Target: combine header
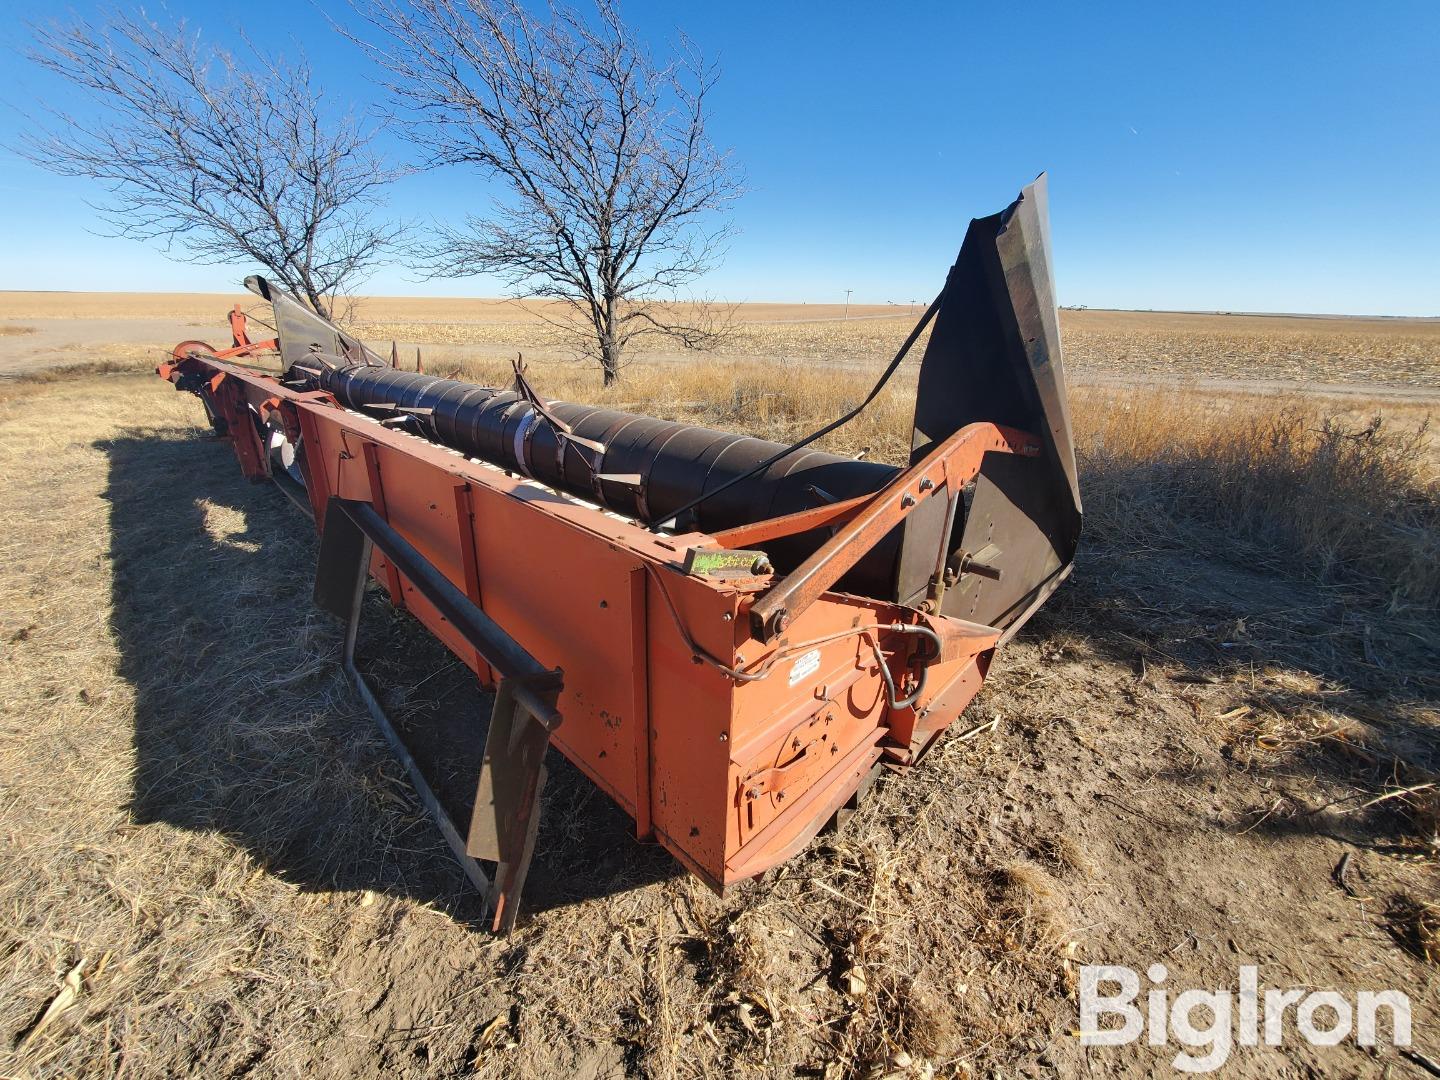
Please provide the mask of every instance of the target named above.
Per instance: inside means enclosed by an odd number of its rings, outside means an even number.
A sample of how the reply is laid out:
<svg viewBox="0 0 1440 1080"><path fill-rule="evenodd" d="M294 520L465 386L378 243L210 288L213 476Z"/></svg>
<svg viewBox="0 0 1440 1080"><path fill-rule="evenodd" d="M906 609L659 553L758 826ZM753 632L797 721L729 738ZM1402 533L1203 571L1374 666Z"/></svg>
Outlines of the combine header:
<svg viewBox="0 0 1440 1080"><path fill-rule="evenodd" d="M912 766L975 697L995 652L1067 576L1082 523L1049 259L1044 177L1002 213L973 221L945 285L880 381L885 382L927 325L933 327L920 369L910 465L898 468L806 448L849 416L793 446L540 397L517 368L515 386L501 390L402 371L258 276L245 283L274 307L277 341L251 344L237 310L229 351L187 341L158 372L180 389L196 393L251 481L273 480L310 513L321 535L315 601L347 622L344 664L472 880L492 901L496 929L511 927L535 838L546 751L551 743L634 818L637 838L656 840L714 890L756 875L791 857L861 793L881 766ZM470 667L495 698L472 816L462 837L354 664L362 597L371 579ZM280 352L279 378L230 362L270 344Z"/></svg>

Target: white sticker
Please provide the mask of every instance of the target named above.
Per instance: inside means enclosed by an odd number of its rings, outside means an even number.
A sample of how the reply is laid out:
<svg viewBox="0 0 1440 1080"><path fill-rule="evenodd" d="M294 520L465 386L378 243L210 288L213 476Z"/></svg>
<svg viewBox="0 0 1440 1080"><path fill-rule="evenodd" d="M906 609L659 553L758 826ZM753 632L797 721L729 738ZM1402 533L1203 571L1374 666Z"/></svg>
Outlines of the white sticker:
<svg viewBox="0 0 1440 1080"><path fill-rule="evenodd" d="M808 676L813 674L819 669L821 653L818 648L805 653L794 662L789 677L789 686L793 687Z"/></svg>

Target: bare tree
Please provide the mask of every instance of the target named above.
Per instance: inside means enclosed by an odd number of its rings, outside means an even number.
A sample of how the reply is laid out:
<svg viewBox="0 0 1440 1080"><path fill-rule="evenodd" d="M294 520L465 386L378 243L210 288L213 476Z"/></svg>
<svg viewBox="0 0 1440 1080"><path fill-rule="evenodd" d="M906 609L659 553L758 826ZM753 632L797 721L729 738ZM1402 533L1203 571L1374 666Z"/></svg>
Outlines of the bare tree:
<svg viewBox="0 0 1440 1080"><path fill-rule="evenodd" d="M183 21L165 26L141 15L118 14L103 26L82 21L67 27L37 28L32 61L85 91L98 106L92 119L52 110L52 122L24 139L21 150L31 161L62 175L93 178L109 186L109 198L95 206L119 236L162 243L188 261L219 264L251 259L327 318L338 299L359 284L397 237L395 228L373 221L380 188L395 176L370 149L372 134L349 115L330 116L306 62L276 62L245 43L254 63L242 63L230 50L204 43Z"/></svg>
<svg viewBox="0 0 1440 1080"><path fill-rule="evenodd" d="M428 166L468 164L503 182L505 193L490 217L469 216L461 227L442 227L424 249L432 276L496 274L518 295L560 301L566 316L556 320L584 354L600 361L606 386L617 378L628 347L644 336L660 335L692 348L711 343L717 328L710 305L683 300L683 290L714 265L730 232L712 216L739 194L739 181L727 157L706 139L706 98L717 75L684 41L675 59L658 66L625 26L612 0L598 0L593 21L558 3L540 20L515 0L368 0L365 17L385 35L383 44L366 47L389 72L403 130L426 153Z"/></svg>

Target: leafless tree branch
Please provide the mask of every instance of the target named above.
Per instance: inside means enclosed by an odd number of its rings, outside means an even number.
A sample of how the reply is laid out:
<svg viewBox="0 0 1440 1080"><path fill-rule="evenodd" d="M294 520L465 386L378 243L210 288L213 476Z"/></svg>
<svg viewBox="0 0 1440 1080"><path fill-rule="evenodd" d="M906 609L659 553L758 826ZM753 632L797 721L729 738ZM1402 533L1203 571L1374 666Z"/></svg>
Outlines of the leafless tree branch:
<svg viewBox="0 0 1440 1080"><path fill-rule="evenodd" d="M109 197L95 206L118 236L159 243L188 261L221 264L250 258L322 315L330 316L338 300L350 294L397 239L397 229L373 220L381 188L396 176L370 149L373 133L349 115L330 116L306 62L277 62L246 43L247 65L226 49L203 43L183 20L166 26L143 15L118 13L101 24L86 22L36 29L31 61L84 91L99 108L85 119L58 110L21 140L20 153L56 174L97 179L109 188Z"/></svg>
<svg viewBox="0 0 1440 1080"><path fill-rule="evenodd" d="M384 34L379 44L359 41L386 71L398 106L393 118L424 153L427 166L470 165L503 182L507 194L488 218L470 217L458 226L439 227L422 252L433 276L499 275L517 295L560 301L570 314L564 322L583 354L599 360L608 386L617 377L629 347L644 335L661 335L691 348L712 342L722 321L692 316L710 306L674 302L721 257L730 229L715 219L740 193L740 180L726 153L718 151L705 136L707 99L718 73L685 41L669 64L658 66L624 26L613 0L598 0L593 20L557 3L541 20L516 0L361 0L364 17Z"/></svg>

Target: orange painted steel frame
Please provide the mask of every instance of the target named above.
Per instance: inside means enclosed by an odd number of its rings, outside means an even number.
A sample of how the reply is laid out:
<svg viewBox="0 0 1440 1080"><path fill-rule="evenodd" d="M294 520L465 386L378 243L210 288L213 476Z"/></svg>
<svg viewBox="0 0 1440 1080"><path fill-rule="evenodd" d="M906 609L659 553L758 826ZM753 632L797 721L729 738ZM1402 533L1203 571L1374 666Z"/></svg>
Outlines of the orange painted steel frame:
<svg viewBox="0 0 1440 1080"><path fill-rule="evenodd" d="M771 641L754 637L750 610L773 576L707 577L684 573L686 550L721 548L832 524L847 564L929 497L950 497L975 477L985 453L1035 453L1032 436L981 422L964 428L874 496L714 535L657 535L624 518L342 408L326 393L293 391L271 376L193 352L159 368L165 379L198 381L214 415L223 417L242 469L253 481L268 478L271 465L257 425L278 412L284 431L304 449L299 461L317 528L332 496L366 502L541 663L564 670L555 745L635 819L637 838L654 838L715 890L757 874L793 856L840 809L879 763L911 764L978 691L999 634L998 630L826 589L839 577L838 570L805 577ZM377 552L370 572L395 603L416 617L488 685L493 676L474 650ZM890 707L913 690L911 662L937 638L943 643L912 706Z"/></svg>
<svg viewBox="0 0 1440 1080"><path fill-rule="evenodd" d="M205 342L197 340L189 340L176 345L172 352L173 360L180 361L193 354L201 354L220 359L228 359L252 355L258 352L279 351L279 338L257 341L251 341L248 335L248 318L241 305L237 303L228 315L232 333L232 347L222 350L216 350Z"/></svg>

